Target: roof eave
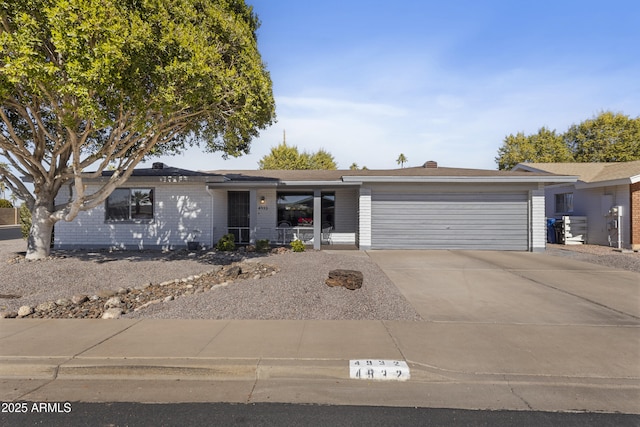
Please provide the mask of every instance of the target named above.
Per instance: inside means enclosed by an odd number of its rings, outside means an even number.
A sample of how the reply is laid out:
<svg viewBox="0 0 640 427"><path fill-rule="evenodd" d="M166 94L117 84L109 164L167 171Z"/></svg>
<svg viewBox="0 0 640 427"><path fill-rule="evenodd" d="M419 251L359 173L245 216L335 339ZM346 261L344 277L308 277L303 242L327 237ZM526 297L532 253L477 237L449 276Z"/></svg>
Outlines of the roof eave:
<svg viewBox="0 0 640 427"><path fill-rule="evenodd" d="M577 189L594 188L612 186L625 185L629 185L640 181L640 175L632 177L618 179L599 181L589 182L581 181L577 181L575 186Z"/></svg>
<svg viewBox="0 0 640 427"><path fill-rule="evenodd" d="M562 176L556 175L542 176L538 175L536 176L410 176L406 177L402 176L360 176L356 177L348 176L342 178L347 182L357 180L364 183L380 183L384 182L387 183L543 183L547 184L556 183L572 183L577 181L578 176Z"/></svg>

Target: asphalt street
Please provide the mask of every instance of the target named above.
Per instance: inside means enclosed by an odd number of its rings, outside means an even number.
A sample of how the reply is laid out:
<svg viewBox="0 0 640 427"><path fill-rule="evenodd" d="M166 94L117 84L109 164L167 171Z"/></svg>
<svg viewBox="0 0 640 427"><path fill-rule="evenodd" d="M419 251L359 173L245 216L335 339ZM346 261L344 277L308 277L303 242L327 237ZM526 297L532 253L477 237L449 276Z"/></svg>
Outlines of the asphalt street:
<svg viewBox="0 0 640 427"><path fill-rule="evenodd" d="M577 427L630 427L640 425L640 415L593 413L568 413L525 411L486 411L451 409L391 407L345 406L278 404L271 403L251 404L201 403L167 404L114 403L62 403L49 409L60 409L59 413L38 412L47 408L38 402L26 402L26 413L7 413L3 411L0 415L0 426L24 426L45 425L53 427L62 426L180 426L229 425L256 426L364 426L370 427L387 426L455 426L529 427L550 426Z"/></svg>

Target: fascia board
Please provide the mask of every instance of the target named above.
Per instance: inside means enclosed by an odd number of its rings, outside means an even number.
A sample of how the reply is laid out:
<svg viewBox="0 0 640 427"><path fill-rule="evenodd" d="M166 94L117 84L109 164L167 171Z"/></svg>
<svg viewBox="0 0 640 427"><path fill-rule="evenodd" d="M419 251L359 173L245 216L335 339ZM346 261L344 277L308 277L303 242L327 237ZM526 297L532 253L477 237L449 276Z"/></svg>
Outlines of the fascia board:
<svg viewBox="0 0 640 427"><path fill-rule="evenodd" d="M624 185L628 185L640 181L640 176L633 176L635 177L612 180L600 181L587 183L579 180L576 184L576 188L582 189L587 188L594 188L611 186Z"/></svg>
<svg viewBox="0 0 640 427"><path fill-rule="evenodd" d="M363 183L464 183L572 183L578 180L578 176L537 176L533 177L525 176L506 177L500 176L480 176L476 177L464 176L439 176L435 177L431 176L427 177L419 176L409 177L387 176L361 176L355 177L347 176L342 178L346 182L358 180Z"/></svg>
<svg viewBox="0 0 640 427"><path fill-rule="evenodd" d="M266 188L277 187L279 183L275 181L236 181L232 182L226 181L228 182L207 182L207 188L210 189L244 188Z"/></svg>
<svg viewBox="0 0 640 427"><path fill-rule="evenodd" d="M281 181L279 185L288 186L307 186L322 187L345 186L355 186L360 184L360 180L356 181L346 182L341 181L337 181L331 180L333 181Z"/></svg>

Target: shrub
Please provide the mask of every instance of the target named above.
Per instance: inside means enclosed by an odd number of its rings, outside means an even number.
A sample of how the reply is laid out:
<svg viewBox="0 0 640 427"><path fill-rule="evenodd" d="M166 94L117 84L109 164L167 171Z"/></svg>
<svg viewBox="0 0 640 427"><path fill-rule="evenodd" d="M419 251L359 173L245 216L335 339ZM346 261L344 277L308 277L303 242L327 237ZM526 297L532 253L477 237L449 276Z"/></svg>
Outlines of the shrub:
<svg viewBox="0 0 640 427"><path fill-rule="evenodd" d="M216 249L220 251L231 251L235 250L235 236L230 233L225 235L217 242Z"/></svg>
<svg viewBox="0 0 640 427"><path fill-rule="evenodd" d="M302 252L305 250L305 246L303 242L299 240L293 240L290 245L293 251L296 252Z"/></svg>
<svg viewBox="0 0 640 427"><path fill-rule="evenodd" d="M19 217L21 228L21 232L24 239L28 239L30 231L32 222L31 217L31 212L24 202L19 209Z"/></svg>
<svg viewBox="0 0 640 427"><path fill-rule="evenodd" d="M0 199L0 208L12 208L14 207L12 203L8 200L4 199Z"/></svg>
<svg viewBox="0 0 640 427"><path fill-rule="evenodd" d="M269 240L267 239L263 239L261 240L257 240L256 243L256 251L261 252L267 252L270 248Z"/></svg>

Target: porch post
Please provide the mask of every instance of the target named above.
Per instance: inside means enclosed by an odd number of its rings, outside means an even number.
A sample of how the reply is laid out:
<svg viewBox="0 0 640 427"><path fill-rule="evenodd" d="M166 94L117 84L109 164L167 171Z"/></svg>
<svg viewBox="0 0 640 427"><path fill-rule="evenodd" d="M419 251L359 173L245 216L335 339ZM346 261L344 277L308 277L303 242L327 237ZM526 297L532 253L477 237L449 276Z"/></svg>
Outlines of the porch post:
<svg viewBox="0 0 640 427"><path fill-rule="evenodd" d="M257 197L257 193L256 189L252 189L248 192L250 193L249 198L249 243L254 246L256 242L257 214L258 209Z"/></svg>
<svg viewBox="0 0 640 427"><path fill-rule="evenodd" d="M321 250L321 225L322 211L321 200L322 202L321 194L321 190L314 190L313 213L313 250Z"/></svg>

